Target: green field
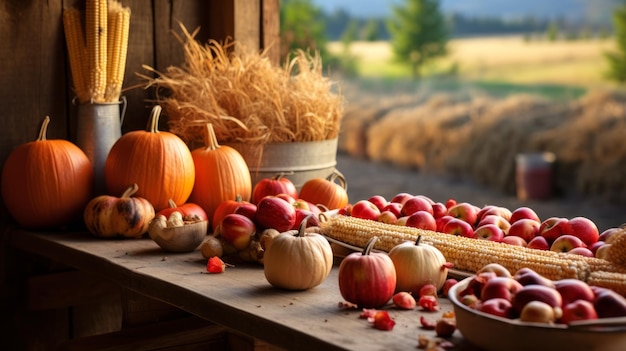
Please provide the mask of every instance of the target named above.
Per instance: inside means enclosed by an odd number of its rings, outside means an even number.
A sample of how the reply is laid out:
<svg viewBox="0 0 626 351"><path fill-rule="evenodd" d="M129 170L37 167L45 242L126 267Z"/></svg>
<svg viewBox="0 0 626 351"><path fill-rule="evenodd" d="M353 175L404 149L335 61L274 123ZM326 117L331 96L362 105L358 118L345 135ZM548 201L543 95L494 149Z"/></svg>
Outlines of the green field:
<svg viewBox="0 0 626 351"><path fill-rule="evenodd" d="M590 89L616 87L604 77L607 68L604 53L613 49L613 40L545 41L526 41L520 36L507 36L505 37L493 37L456 39L449 42L449 55L432 62L425 66L422 71L423 79L416 83L410 79L410 67L394 62L389 42L355 42L350 45L350 55L354 58L361 83L366 88L384 88L403 86L406 89L417 89L426 85L431 89L450 91L470 89L487 93L491 95L505 95L513 93L536 93L551 98L577 98ZM329 51L338 55L344 50L341 43L334 42L329 44Z"/></svg>

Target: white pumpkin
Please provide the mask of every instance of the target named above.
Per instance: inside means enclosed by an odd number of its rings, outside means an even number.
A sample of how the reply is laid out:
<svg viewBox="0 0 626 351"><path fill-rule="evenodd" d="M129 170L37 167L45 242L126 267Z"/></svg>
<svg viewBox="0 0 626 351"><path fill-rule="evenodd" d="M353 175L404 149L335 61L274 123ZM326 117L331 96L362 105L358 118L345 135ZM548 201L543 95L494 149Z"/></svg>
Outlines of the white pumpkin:
<svg viewBox="0 0 626 351"><path fill-rule="evenodd" d="M322 283L330 273L333 265L333 254L330 244L326 238L316 233L306 233L305 228L307 218L305 218L298 231L290 231L284 232L274 237L264 253L264 271L266 278L271 285L280 288L291 290L304 290L312 288Z"/></svg>
<svg viewBox="0 0 626 351"><path fill-rule="evenodd" d="M396 271L397 280L396 287L397 292L403 291L412 292L414 296L419 296L419 291L425 284L432 284L436 286L437 290L441 289L447 277L448 269L448 264L442 253L432 245L420 243L421 237L420 235L415 243L411 242L406 242L398 245L390 250L389 256L394 264Z"/></svg>

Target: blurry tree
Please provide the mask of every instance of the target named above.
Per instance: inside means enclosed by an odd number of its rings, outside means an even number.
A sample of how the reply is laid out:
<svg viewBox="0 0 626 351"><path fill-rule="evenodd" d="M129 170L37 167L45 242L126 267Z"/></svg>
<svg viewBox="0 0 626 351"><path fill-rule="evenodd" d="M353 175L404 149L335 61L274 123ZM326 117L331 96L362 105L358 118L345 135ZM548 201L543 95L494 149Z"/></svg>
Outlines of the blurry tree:
<svg viewBox="0 0 626 351"><path fill-rule="evenodd" d="M325 24L323 20L323 15L320 9L313 4L311 0L281 0L280 9L280 26L281 48L280 53L282 61L286 60L293 51L297 49L302 49L309 52L319 52L324 62L328 55L326 48L327 40L325 32Z"/></svg>
<svg viewBox="0 0 626 351"><path fill-rule="evenodd" d="M388 23L394 57L399 61L411 64L413 78L419 77L422 65L433 58L446 54L447 32L444 18L439 8L439 0L405 0L404 6L393 6L393 13Z"/></svg>
<svg viewBox="0 0 626 351"><path fill-rule="evenodd" d="M351 43L358 39L357 37L358 35L358 22L355 20L351 20L342 35L341 40L344 46L346 47L350 46Z"/></svg>
<svg viewBox="0 0 626 351"><path fill-rule="evenodd" d="M616 51L606 53L605 56L608 61L609 66L607 76L610 79L622 83L626 82L626 1L623 4L615 9L613 15L613 21L616 46Z"/></svg>
<svg viewBox="0 0 626 351"><path fill-rule="evenodd" d="M364 40L369 41L375 41L380 39L380 33L379 22L373 19L370 19L366 24L364 30L363 36Z"/></svg>
<svg viewBox="0 0 626 351"><path fill-rule="evenodd" d="M559 28L558 23L554 22L551 22L548 27L546 35L548 40L551 41L556 41L558 38L559 32Z"/></svg>

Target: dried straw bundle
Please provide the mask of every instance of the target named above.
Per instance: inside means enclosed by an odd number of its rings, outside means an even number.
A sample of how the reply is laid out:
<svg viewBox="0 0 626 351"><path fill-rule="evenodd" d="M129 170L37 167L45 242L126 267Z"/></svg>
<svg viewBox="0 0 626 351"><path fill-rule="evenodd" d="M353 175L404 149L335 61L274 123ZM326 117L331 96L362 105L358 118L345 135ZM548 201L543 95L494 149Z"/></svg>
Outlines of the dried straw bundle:
<svg viewBox="0 0 626 351"><path fill-rule="evenodd" d="M144 68L156 74L156 78L142 76L148 80L147 87L157 87L157 103L161 105L169 118L168 123L170 131L179 135L189 144L201 143L204 131L204 125L208 122L212 123L217 137L222 142L242 142L254 144L314 141L333 139L338 136L343 108L343 100L340 94L331 92L332 83L322 75L322 65L319 55L310 56L301 50L282 68L272 64L264 52L259 53L247 50L234 41L221 44L213 40L204 46L194 39L197 30L191 34L181 25L183 37L177 37L183 45L185 62L182 67L169 67L164 74L146 66Z"/></svg>

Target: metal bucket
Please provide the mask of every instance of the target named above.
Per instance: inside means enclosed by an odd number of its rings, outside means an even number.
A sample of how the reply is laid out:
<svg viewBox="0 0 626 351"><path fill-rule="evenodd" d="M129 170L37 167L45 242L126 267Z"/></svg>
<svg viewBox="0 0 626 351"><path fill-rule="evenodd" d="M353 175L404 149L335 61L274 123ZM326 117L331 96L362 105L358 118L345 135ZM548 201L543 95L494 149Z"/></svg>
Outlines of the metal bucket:
<svg viewBox="0 0 626 351"><path fill-rule="evenodd" d="M284 173L286 178L290 179L299 190L306 181L315 178L326 178L335 171L338 138L328 140L305 142L273 143L261 145L238 143L223 143L236 149L242 155L249 167L253 186L260 180L264 178L271 178L279 173Z"/></svg>
<svg viewBox="0 0 626 351"><path fill-rule="evenodd" d="M543 200L548 199L552 196L553 180L553 168L556 158L555 154L547 151L542 153L526 153L516 155L516 183L517 197L521 200Z"/></svg>
<svg viewBox="0 0 626 351"><path fill-rule="evenodd" d="M77 129L76 134L76 145L83 150L92 163L94 172L94 190L96 195L100 195L106 193L106 188L104 178L104 167L110 150L113 145L121 136L121 129L127 105L125 97L122 97L120 101L109 103L86 103L78 105Z"/></svg>

